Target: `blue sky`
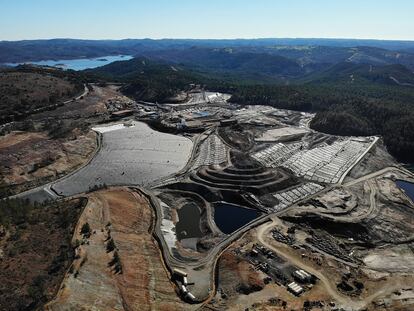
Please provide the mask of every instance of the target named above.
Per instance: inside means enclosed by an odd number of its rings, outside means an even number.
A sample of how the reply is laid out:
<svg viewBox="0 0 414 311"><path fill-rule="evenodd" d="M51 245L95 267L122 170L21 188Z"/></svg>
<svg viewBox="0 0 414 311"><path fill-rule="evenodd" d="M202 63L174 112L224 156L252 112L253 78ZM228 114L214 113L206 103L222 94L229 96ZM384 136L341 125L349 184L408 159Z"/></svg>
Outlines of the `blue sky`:
<svg viewBox="0 0 414 311"><path fill-rule="evenodd" d="M0 40L38 39L43 38L117 39L124 38L267 38L272 37L333 38L399 39L414 40L414 0L408 0L203 0L57 0L0 0Z"/></svg>

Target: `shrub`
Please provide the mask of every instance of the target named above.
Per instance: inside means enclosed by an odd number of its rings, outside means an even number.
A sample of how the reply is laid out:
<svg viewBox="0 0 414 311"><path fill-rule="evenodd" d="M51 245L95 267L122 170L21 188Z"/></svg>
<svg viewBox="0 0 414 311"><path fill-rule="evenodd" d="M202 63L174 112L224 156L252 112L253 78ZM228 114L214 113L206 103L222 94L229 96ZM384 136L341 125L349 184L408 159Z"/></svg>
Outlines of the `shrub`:
<svg viewBox="0 0 414 311"><path fill-rule="evenodd" d="M87 221L85 224L84 223L81 229L81 235L82 233L84 237L89 238L91 234L91 230L90 226Z"/></svg>
<svg viewBox="0 0 414 311"><path fill-rule="evenodd" d="M113 251L114 249L115 251L116 246L115 248L115 244L112 238L108 241L108 242L106 246L106 250L108 253Z"/></svg>

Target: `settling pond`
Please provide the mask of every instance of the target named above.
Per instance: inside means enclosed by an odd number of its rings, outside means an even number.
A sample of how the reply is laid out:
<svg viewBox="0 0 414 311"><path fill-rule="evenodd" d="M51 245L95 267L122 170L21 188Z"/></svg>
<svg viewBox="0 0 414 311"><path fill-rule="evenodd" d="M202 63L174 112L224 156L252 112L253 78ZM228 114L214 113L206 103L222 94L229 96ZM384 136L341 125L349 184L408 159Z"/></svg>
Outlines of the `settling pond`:
<svg viewBox="0 0 414 311"><path fill-rule="evenodd" d="M194 118L202 118L211 116L211 113L208 111L197 111L199 112L194 112L193 115Z"/></svg>
<svg viewBox="0 0 414 311"><path fill-rule="evenodd" d="M179 220L176 226L177 238L180 240L190 238L202 238L202 233L200 229L200 222L201 214L199 209L195 203L189 203L177 210Z"/></svg>
<svg viewBox="0 0 414 311"><path fill-rule="evenodd" d="M228 203L224 202L218 202L214 204L214 220L217 226L222 232L226 234L230 234L257 218L262 214L255 210L250 209Z"/></svg>
<svg viewBox="0 0 414 311"><path fill-rule="evenodd" d="M414 183L409 182L401 180L397 180L396 182L397 186L405 192L408 197L410 197L411 200L414 201Z"/></svg>

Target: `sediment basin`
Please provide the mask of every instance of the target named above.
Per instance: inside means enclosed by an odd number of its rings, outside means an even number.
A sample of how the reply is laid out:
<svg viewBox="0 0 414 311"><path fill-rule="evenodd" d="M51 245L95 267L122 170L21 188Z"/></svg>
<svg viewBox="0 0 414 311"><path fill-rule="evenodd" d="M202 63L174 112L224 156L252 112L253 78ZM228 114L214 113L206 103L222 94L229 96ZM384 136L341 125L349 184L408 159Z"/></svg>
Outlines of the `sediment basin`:
<svg viewBox="0 0 414 311"><path fill-rule="evenodd" d="M403 190L408 197L414 202L414 183L409 182L407 181L401 180L397 180L396 183L399 188Z"/></svg>

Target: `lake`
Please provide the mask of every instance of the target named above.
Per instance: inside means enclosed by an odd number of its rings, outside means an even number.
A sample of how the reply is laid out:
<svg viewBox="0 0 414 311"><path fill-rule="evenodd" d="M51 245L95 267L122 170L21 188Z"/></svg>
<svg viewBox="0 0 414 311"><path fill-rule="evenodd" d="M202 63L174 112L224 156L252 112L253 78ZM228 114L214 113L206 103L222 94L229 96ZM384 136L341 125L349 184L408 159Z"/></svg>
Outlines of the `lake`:
<svg viewBox="0 0 414 311"><path fill-rule="evenodd" d="M214 220L217 226L222 232L226 234L230 234L252 221L261 215L261 213L255 210L250 209L231 204L224 202L218 202L214 204Z"/></svg>
<svg viewBox="0 0 414 311"><path fill-rule="evenodd" d="M397 180L396 183L399 188L404 190L404 191L408 197L410 197L411 200L414 201L414 183L409 182L401 180Z"/></svg>
<svg viewBox="0 0 414 311"><path fill-rule="evenodd" d="M115 56L105 56L94 58L66 59L68 60L47 60L32 62L25 62L25 63L32 64L36 65L57 67L59 68L76 70L76 71L95 68L103 66L112 63L116 61L124 61L132 59L133 57L129 55L117 55ZM20 65L24 63L7 63L4 65L11 66L16 66Z"/></svg>

